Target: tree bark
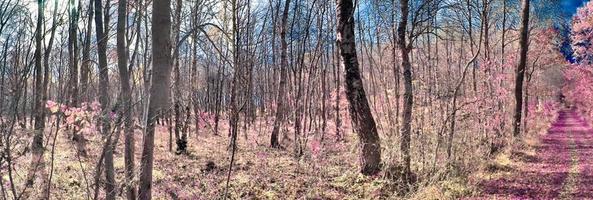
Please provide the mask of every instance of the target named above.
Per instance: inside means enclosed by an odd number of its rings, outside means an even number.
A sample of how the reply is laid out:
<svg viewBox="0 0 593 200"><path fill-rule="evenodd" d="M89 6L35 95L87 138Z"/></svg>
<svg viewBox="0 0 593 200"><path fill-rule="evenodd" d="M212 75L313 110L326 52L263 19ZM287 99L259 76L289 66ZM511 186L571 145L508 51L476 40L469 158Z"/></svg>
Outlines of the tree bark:
<svg viewBox="0 0 593 200"><path fill-rule="evenodd" d="M78 46L78 31L79 13L81 9L81 5L77 8L74 7L70 8L70 16L68 48L69 58L69 63L70 73L68 87L68 97L69 105L77 107L80 101L78 71L79 73L78 62L79 55ZM73 139L77 145L77 152L79 155L86 156L85 140L83 135L80 131L73 127ZM83 70L80 74L85 73L85 81L89 80L88 79L88 66L84 66L87 67L84 72ZM71 0L69 5L74 6L76 1ZM90 33L89 35L89 44L90 42ZM86 55L88 58L88 51Z"/></svg>
<svg viewBox="0 0 593 200"><path fill-rule="evenodd" d="M43 83L42 58L42 50L43 36L42 38L44 15L44 0L38 0L37 26L35 34L35 50L34 54L35 62L35 98L33 114L34 112L34 132L33 141L31 145L32 154L31 161L31 165L27 176L26 187L33 187L36 176L35 175L38 170L45 170L43 155L44 151L43 142L43 135L45 124L44 94L47 89L45 88Z"/></svg>
<svg viewBox="0 0 593 200"><path fill-rule="evenodd" d="M354 10L354 5L352 0L337 0L336 4L337 8L337 41L341 58L341 65L345 68L346 74L345 80L346 84L346 93L349 104L349 108L353 124L353 128L358 135L361 149L360 160L361 173L368 175L376 174L380 171L381 155L380 139L376 127L366 96L359 70L359 64L357 58L354 29L354 20L353 16Z"/></svg>
<svg viewBox="0 0 593 200"><path fill-rule="evenodd" d="M74 7L75 3L74 0L68 0L70 1L69 5L71 6L70 11L69 37L68 44L69 62L70 74L68 86L69 88L69 102L71 106L77 106L78 102L78 41L77 37L78 25L78 12L77 7Z"/></svg>
<svg viewBox="0 0 593 200"><path fill-rule="evenodd" d="M82 62L80 72L80 91L81 101L86 102L88 101L88 86L89 82L90 64L91 63L90 56L91 37L92 31L92 21L94 12L93 11L94 0L89 0L88 13L88 20L86 33L84 41L84 45L82 53Z"/></svg>
<svg viewBox="0 0 593 200"><path fill-rule="evenodd" d="M411 173L410 164L410 146L411 126L412 120L413 98L412 71L411 73L412 68L409 56L410 50L406 41L406 30L408 22L409 6L409 0L401 0L400 4L401 14L401 19L398 26L398 42L401 53L403 73L404 85L403 106L402 119L401 142L400 148L403 162L404 177L404 181L409 182Z"/></svg>
<svg viewBox="0 0 593 200"><path fill-rule="evenodd" d="M530 0L522 0L521 22L520 35L520 53L519 62L517 66L516 72L515 87L515 99L516 103L514 113L513 134L514 138L520 136L522 108L523 104L522 100L523 92L523 84L525 75L526 61L527 63L528 42L529 14Z"/></svg>
<svg viewBox="0 0 593 200"><path fill-rule="evenodd" d="M122 104L121 114L123 118L124 126L124 151L125 173L125 180L126 196L128 200L136 200L136 193L135 188L132 184L132 180L134 176L134 136L132 126L132 109L130 79L130 75L128 69L128 50L126 46L126 32L127 10L127 0L119 0L118 3L117 34L117 43L118 67L120 79L120 85L121 87L120 96ZM112 149L113 152L116 149Z"/></svg>
<svg viewBox="0 0 593 200"><path fill-rule="evenodd" d="M242 63L239 62L241 49L240 45L241 41L240 42L239 21L238 22L239 15L238 4L237 0L231 0L231 13L232 17L231 21L232 25L231 36L232 36L231 43L233 60L232 61L234 69L232 83L231 82L230 104L229 129L230 143L229 147L231 155L230 156L230 162L226 179L226 182L223 199L227 199L232 170L234 164L237 145L238 125L240 118L240 112L242 111L243 105L239 105L240 98L239 93L240 89L238 85L243 84L243 78Z"/></svg>
<svg viewBox="0 0 593 200"><path fill-rule="evenodd" d="M175 23L174 27L175 33L175 43L176 43L173 57L174 63L175 90L174 95L175 103L174 107L175 127L176 147L177 145L176 154L187 154L187 133L182 130L183 123L181 118L183 114L182 112L181 95L181 87L180 83L181 79L179 55L180 47L180 34L181 22L182 0L176 0L175 19Z"/></svg>
<svg viewBox="0 0 593 200"><path fill-rule="evenodd" d="M115 173L112 143L112 138L110 132L111 127L110 120L110 104L108 91L109 85L109 79L107 61L107 42L108 38L103 25L103 8L101 0L95 0L95 13L96 35L98 43L99 71L99 100L102 110L102 117L101 124L103 136L105 139L105 154L104 159L106 183L105 185L106 199L110 200L115 199L116 193Z"/></svg>
<svg viewBox="0 0 593 200"><path fill-rule="evenodd" d="M280 27L280 34L279 34L281 45L281 54L280 79L278 91L276 101L277 106L273 128L271 136L271 146L274 148L279 148L280 146L278 139L279 131L284 121L285 113L285 102L284 102L287 74L288 63L287 58L287 46L286 37L287 21L289 12L290 0L286 0L285 3L282 17Z"/></svg>
<svg viewBox="0 0 593 200"><path fill-rule="evenodd" d="M169 102L169 95L170 77L172 69L171 64L171 0L159 0L153 2L152 24L153 62L153 73L151 83L148 113L146 121L147 126L145 131L142 156L138 198L142 200L151 200L152 177L152 173L154 157L154 142L155 120L158 116L156 115L163 112L168 108Z"/></svg>

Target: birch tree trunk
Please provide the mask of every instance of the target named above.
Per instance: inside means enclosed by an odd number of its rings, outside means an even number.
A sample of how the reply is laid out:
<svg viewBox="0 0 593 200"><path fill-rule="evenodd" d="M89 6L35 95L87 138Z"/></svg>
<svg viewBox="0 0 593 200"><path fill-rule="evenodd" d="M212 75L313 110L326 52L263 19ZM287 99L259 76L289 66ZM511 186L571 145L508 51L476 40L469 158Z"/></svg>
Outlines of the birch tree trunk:
<svg viewBox="0 0 593 200"><path fill-rule="evenodd" d="M380 170L381 154L380 140L374 119L371 112L365 92L359 69L359 64L357 58L354 29L354 20L353 16L354 10L354 5L352 0L337 0L336 4L337 8L337 40L340 56L340 63L344 68L346 72L345 83L346 81L346 93L349 104L349 108L353 124L353 128L358 135L361 150L360 159L360 168L362 174L369 175L377 174Z"/></svg>

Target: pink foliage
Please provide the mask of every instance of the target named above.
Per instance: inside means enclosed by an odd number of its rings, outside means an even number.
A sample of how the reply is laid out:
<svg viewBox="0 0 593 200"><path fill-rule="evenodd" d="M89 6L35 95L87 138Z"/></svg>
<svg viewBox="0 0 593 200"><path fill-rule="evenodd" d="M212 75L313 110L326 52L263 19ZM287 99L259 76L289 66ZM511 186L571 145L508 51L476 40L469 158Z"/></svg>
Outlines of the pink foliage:
<svg viewBox="0 0 593 200"><path fill-rule="evenodd" d="M49 110L51 114L53 114L57 113L60 109L60 104L59 104L53 101L49 100L48 100L45 105L45 107Z"/></svg>
<svg viewBox="0 0 593 200"><path fill-rule="evenodd" d="M100 111L101 109L101 104L99 102L95 101L93 101L90 106L90 108L94 111Z"/></svg>
<svg viewBox="0 0 593 200"><path fill-rule="evenodd" d="M46 103L46 108L48 108L52 114L62 115L65 119L66 126L70 126L85 133L89 133L93 132L96 128L94 123L100 115L101 107L99 103L95 101L89 105L87 102L81 103L81 107L70 107L64 104L59 103L49 100ZM109 114L112 119L118 116L113 112Z"/></svg>
<svg viewBox="0 0 593 200"><path fill-rule="evenodd" d="M514 89L515 73L517 62L517 54L513 53L509 53L504 56L504 63L500 56L489 59L482 59L478 60L479 68L486 76L477 82L478 87L476 92L461 99L460 107L460 113L469 113L478 112L481 118L473 123L475 130L483 130L486 132L504 132L504 128L508 126L512 117L509 103L514 101ZM559 68L565 66L566 61L562 55L558 50L557 45L558 32L555 29L547 29L534 29L532 32L531 43L532 47L529 51L529 57L527 69L527 78L525 87L528 87L529 95L530 99L525 104L529 113L527 121L532 121L550 120L555 117L551 115L544 115L544 112L550 112L557 109L550 105L547 110L544 109L546 102L555 100L547 97L553 96L552 91L558 90L545 87L552 87L546 82L548 78L545 73L549 69L556 67Z"/></svg>
<svg viewBox="0 0 593 200"><path fill-rule="evenodd" d="M588 65L573 65L565 70L564 72L566 83L565 87L563 89L563 93L566 97L566 101L570 104L575 106L583 112L587 113L589 118L593 117L593 70L592 66Z"/></svg>
<svg viewBox="0 0 593 200"><path fill-rule="evenodd" d="M591 42L593 39L593 2L587 2L584 6L580 7L575 15L574 14L573 20L571 38L572 42L572 46L574 53L575 58L581 63L586 64L593 64L593 47Z"/></svg>

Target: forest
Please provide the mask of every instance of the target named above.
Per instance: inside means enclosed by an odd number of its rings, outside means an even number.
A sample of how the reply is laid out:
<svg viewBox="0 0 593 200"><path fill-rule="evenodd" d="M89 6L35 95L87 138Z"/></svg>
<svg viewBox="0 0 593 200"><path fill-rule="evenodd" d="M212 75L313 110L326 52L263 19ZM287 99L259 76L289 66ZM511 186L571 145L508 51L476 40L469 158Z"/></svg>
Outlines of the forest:
<svg viewBox="0 0 593 200"><path fill-rule="evenodd" d="M593 127L593 66L593 2L556 0L89 0L0 0L0 200L41 199L142 199L535 199L593 199ZM570 11L567 2L579 2Z"/></svg>

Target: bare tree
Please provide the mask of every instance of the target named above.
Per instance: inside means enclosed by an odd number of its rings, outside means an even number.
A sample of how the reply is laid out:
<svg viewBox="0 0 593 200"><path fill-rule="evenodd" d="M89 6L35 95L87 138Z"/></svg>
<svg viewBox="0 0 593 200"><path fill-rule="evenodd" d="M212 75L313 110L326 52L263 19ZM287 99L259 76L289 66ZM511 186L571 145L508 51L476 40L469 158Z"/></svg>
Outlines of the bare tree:
<svg viewBox="0 0 593 200"><path fill-rule="evenodd" d="M409 56L410 48L406 40L406 29L408 25L409 5L409 0L400 0L401 18L398 27L397 33L399 46L401 55L403 72L404 86L402 121L401 140L401 144L400 148L403 162L404 180L407 183L410 179L411 172L410 165L411 160L410 153L410 143L411 129L413 105L413 98L412 71L412 67Z"/></svg>
<svg viewBox="0 0 593 200"><path fill-rule="evenodd" d="M152 25L152 37L153 73L151 83L148 113L145 130L141 164L141 169L138 199L147 200L151 199L152 179L152 173L154 157L154 140L155 124L157 116L167 109L169 104L169 96L170 77L172 69L171 64L171 0L160 0L153 2Z"/></svg>
<svg viewBox="0 0 593 200"><path fill-rule="evenodd" d="M91 61L90 54L91 48L92 22L94 14L94 0L89 0L88 7L88 14L87 25L85 33L84 44L82 52L82 61L80 71L80 89L81 99L84 103L89 100L88 96L89 96L88 90L89 82L90 71ZM83 140L83 138L80 139Z"/></svg>
<svg viewBox="0 0 593 200"><path fill-rule="evenodd" d="M368 175L376 174L380 171L381 157L381 151L380 140L372 114L366 96L359 70L359 66L357 58L354 30L354 20L353 16L354 10L354 5L352 0L336 0L337 12L337 40L340 56L340 63L345 68L346 74L345 80L346 84L346 93L349 104L349 108L353 123L353 127L359 138L359 144L361 149L360 160L361 173Z"/></svg>
<svg viewBox="0 0 593 200"><path fill-rule="evenodd" d="M69 97L69 102L71 106L78 106L78 41L77 37L78 27L78 16L79 8L75 6L75 0L69 0L69 7L70 5L69 12L70 16L68 44L69 66L69 73L70 71L68 87L69 87L68 93Z"/></svg>
<svg viewBox="0 0 593 200"><path fill-rule="evenodd" d="M520 39L520 53L519 62L517 66L515 84L515 101L516 103L514 112L513 123L513 136L515 137L519 136L521 127L521 119L523 102L523 84L525 75L525 71L527 63L528 42L529 36L529 24L530 0L522 0L521 18Z"/></svg>
<svg viewBox="0 0 593 200"><path fill-rule="evenodd" d="M35 121L33 142L31 148L33 156L31 158L31 165L27 176L26 187L33 187L37 171L41 170L45 170L45 167L43 155L44 153L43 140L45 124L45 120L44 97L47 89L43 83L44 75L42 68L42 50L43 38L42 34L43 30L44 14L45 2L42 0L37 1L38 6L37 27L35 33L35 50L34 54L35 66L35 93L34 114Z"/></svg>
<svg viewBox="0 0 593 200"><path fill-rule="evenodd" d="M281 21L280 28L279 26L280 32L279 37L281 44L281 53L280 57L281 61L280 72L280 76L278 89L276 101L276 110L275 119L271 136L271 146L274 148L279 148L280 146L278 139L279 132L284 120L286 110L284 109L285 105L285 94L287 74L288 63L287 58L287 51L288 47L286 40L286 34L288 14L289 14L290 0L285 0L284 8Z"/></svg>
<svg viewBox="0 0 593 200"><path fill-rule="evenodd" d="M132 93L130 85L130 73L128 70L128 49L126 45L126 36L127 6L127 0L119 0L118 3L117 34L117 45L118 65L121 87L120 96L120 100L122 104L121 115L122 113L124 124L124 134L125 138L124 145L125 174L126 196L128 200L132 200L136 199L136 193L135 188L132 183L132 180L134 176L134 136L132 126L132 108L131 95Z"/></svg>
<svg viewBox="0 0 593 200"><path fill-rule="evenodd" d="M115 173L113 153L115 146L113 143L113 138L111 133L111 128L110 103L108 90L109 88L109 79L107 61L107 51L108 33L106 33L108 25L104 25L104 17L108 18L103 15L103 6L101 0L95 0L95 13L96 35L98 46L99 70L99 101L101 105L102 113L102 118L101 123L103 136L105 140L105 143L103 152L104 156L105 173L106 183L105 185L106 199L115 199L116 193ZM102 170L96 170L99 172Z"/></svg>

